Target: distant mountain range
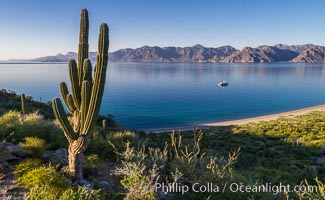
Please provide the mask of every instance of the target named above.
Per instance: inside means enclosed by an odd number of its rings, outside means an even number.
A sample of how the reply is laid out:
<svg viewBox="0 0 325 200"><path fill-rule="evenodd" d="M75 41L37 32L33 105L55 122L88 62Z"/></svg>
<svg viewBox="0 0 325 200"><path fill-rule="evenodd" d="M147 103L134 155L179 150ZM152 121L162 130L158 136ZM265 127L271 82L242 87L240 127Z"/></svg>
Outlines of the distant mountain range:
<svg viewBox="0 0 325 200"><path fill-rule="evenodd" d="M265 45L254 48L246 47L241 50L240 51L231 46L223 46L215 48L208 48L198 44L191 47L159 47L155 46L153 47L145 46L135 49L127 48L118 50L109 54L109 60L112 62L224 62L245 63L268 62L290 61L291 62L325 62L325 47L311 44L299 45L291 45L279 44L272 46ZM70 59L77 59L77 53L69 52L66 54L58 54L54 56L49 56L28 60L22 60L25 62L66 62ZM89 57L92 61L96 61L96 52L90 52ZM20 60L9 60L9 62L22 61Z"/></svg>
<svg viewBox="0 0 325 200"><path fill-rule="evenodd" d="M266 62L273 62L284 61L288 61L294 58L299 55L299 53L291 50L285 49L280 49L276 47L268 46L262 46L260 47L254 48L246 47L241 50L234 53L222 60L222 62L243 62L247 63Z"/></svg>

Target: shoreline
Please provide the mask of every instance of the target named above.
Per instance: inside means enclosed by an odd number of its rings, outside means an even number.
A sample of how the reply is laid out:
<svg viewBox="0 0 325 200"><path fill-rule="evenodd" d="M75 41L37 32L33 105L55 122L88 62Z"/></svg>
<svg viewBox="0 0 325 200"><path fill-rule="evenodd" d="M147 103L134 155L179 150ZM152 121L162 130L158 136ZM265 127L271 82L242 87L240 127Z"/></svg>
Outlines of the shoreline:
<svg viewBox="0 0 325 200"><path fill-rule="evenodd" d="M280 117L293 117L301 115L307 114L314 111L325 111L325 104L321 104L323 105L314 106L296 110L267 115L258 116L258 117L245 118L236 120L232 120L221 122L210 123L200 124L196 126L173 127L169 128L163 128L151 129L143 130L147 133L159 133L177 131L186 131L198 129L207 129L211 127L216 127L242 125L251 123L255 123L263 121L269 121L278 119Z"/></svg>
<svg viewBox="0 0 325 200"><path fill-rule="evenodd" d="M323 105L314 106L301 109L273 114L260 116L256 117L233 120L221 122L211 123L202 124L202 126L214 127L215 126L223 126L238 125L242 125L246 124L259 122L264 121L269 121L278 119L280 117L293 117L301 115L307 114L314 111L325 111L325 104L321 104Z"/></svg>

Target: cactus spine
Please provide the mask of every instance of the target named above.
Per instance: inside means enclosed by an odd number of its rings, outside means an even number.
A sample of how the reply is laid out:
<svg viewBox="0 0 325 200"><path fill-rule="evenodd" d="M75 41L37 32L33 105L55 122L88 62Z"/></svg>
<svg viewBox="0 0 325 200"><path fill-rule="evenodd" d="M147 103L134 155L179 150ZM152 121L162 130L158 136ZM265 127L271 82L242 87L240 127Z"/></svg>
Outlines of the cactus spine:
<svg viewBox="0 0 325 200"><path fill-rule="evenodd" d="M92 66L90 61L88 58L88 52L89 48L88 41L89 26L88 13L86 9L81 10L80 30L78 54L78 63L73 59L69 61L69 74L71 90L70 94L66 82L60 82L60 89L61 95L69 113L73 116L73 125L70 124L60 99L55 97L52 102L54 114L61 125L65 135L69 143L69 168L72 175L76 181L82 180L82 170L81 166L82 156L87 147L87 135L97 119L104 90L106 76L108 57L109 36L108 35L108 27L104 22L100 27L98 46L98 51L96 59L96 64L94 72L94 78L92 78Z"/></svg>
<svg viewBox="0 0 325 200"><path fill-rule="evenodd" d="M26 99L25 94L21 94L21 106L22 112L23 114L27 114L28 112L27 106L26 103Z"/></svg>

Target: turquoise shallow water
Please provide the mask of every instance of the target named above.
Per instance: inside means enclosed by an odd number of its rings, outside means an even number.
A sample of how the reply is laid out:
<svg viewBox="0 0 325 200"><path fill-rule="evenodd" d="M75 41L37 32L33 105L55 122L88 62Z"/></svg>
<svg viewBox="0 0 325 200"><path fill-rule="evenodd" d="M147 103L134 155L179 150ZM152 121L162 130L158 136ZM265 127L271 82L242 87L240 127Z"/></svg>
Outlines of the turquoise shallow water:
<svg viewBox="0 0 325 200"><path fill-rule="evenodd" d="M143 129L164 128L186 126L194 126L202 123L223 121L276 113L313 106L325 103L325 64L321 63L306 64L288 63L252 64L204 63L110 63L108 70L106 86L101 109L101 113L114 115L115 119L126 127L131 128ZM23 92L31 96L36 100L49 101L55 96L59 96L59 90L58 86L60 81L68 81L67 64L0 64L0 88L10 89L19 93ZM229 81L229 86L225 88L218 87L217 83L223 80Z"/></svg>

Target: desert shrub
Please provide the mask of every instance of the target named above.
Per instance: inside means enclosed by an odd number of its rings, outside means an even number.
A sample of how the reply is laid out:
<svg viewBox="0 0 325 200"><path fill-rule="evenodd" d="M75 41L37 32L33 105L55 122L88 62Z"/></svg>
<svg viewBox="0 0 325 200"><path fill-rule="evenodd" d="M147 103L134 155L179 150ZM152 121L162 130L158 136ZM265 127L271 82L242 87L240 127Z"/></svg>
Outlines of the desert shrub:
<svg viewBox="0 0 325 200"><path fill-rule="evenodd" d="M59 172L52 166L40 166L42 167L35 168L27 171L18 177L18 184L22 185L31 191L31 195L35 199L57 199L69 186L69 179Z"/></svg>
<svg viewBox="0 0 325 200"><path fill-rule="evenodd" d="M46 140L47 143L51 145L51 148L56 149L62 147L66 147L67 143L62 132L55 123L49 120L45 120L42 116L36 113L32 113L24 116L23 125L19 126L16 134L17 143L18 142L22 141L25 137L38 137L38 138Z"/></svg>
<svg viewBox="0 0 325 200"><path fill-rule="evenodd" d="M22 123L22 116L19 112L13 111L9 111L1 116L0 119L0 141L11 139L7 137L11 135L10 134L15 132L17 127L21 125Z"/></svg>
<svg viewBox="0 0 325 200"><path fill-rule="evenodd" d="M132 147L130 147L130 143L126 143L125 150L121 155L122 159L122 167L118 167L117 169L113 171L113 174L118 175L124 176L120 183L128 190L126 197L126 199L142 200L140 199L156 199L156 195L155 188L157 182L159 178L159 170L158 166L154 163L151 167L146 166L146 161L147 157L144 151L144 147L137 151Z"/></svg>
<svg viewBox="0 0 325 200"><path fill-rule="evenodd" d="M190 183L214 182L223 183L231 178L232 174L232 166L235 162L239 154L239 149L228 154L228 159L226 159L222 156L215 156L213 152L206 152L202 151L200 143L203 136L203 132L194 133L193 143L183 144L181 135L177 138L173 132L171 135L172 140L171 149L173 159L170 164L172 168L177 169L184 174L183 178L185 182Z"/></svg>
<svg viewBox="0 0 325 200"><path fill-rule="evenodd" d="M87 177L88 177L92 175L96 175L97 173L97 165L99 164L100 160L99 156L96 154L92 154L84 157L86 158L84 159L83 160L83 171L84 169L83 174Z"/></svg>
<svg viewBox="0 0 325 200"><path fill-rule="evenodd" d="M119 132L101 132L101 130L97 129L98 130L95 129L89 138L89 142L88 146L87 151L86 153L91 154L97 154L100 158L105 159L110 159L115 160L116 158L116 153L114 152L121 152L125 150L125 143L130 141L133 145L138 143L138 139L137 135L133 132L129 131Z"/></svg>
<svg viewBox="0 0 325 200"><path fill-rule="evenodd" d="M299 200L303 200L305 199L312 200L325 199L325 183L319 180L317 176L314 180L315 180L314 185L312 185L305 179L306 180L302 181L300 185L301 191L296 191L295 193L297 196Z"/></svg>
<svg viewBox="0 0 325 200"><path fill-rule="evenodd" d="M33 156L36 157L40 157L49 147L45 140L37 138L38 137L26 137L24 143L22 143L22 148L24 149Z"/></svg>
<svg viewBox="0 0 325 200"><path fill-rule="evenodd" d="M58 200L98 200L103 199L100 195L100 190L93 190L89 191L87 187L82 186L78 186L77 189L72 189L72 188L65 190Z"/></svg>
<svg viewBox="0 0 325 200"><path fill-rule="evenodd" d="M137 135L133 132L129 131L126 131L122 132L110 132L110 133L106 135L106 140L111 142L115 147L117 150L121 150L124 149L125 145L126 142L130 142L132 144L137 144L138 140L138 139Z"/></svg>
<svg viewBox="0 0 325 200"><path fill-rule="evenodd" d="M44 139L47 143L51 145L51 148L56 149L62 147L66 147L67 143L62 132L55 123L49 120L44 119L43 116L36 113L31 113L26 115L22 115L18 112L14 111L11 111L6 113L0 117L0 141L6 140L7 141L16 143L23 142L25 137L37 137L41 139Z"/></svg>
<svg viewBox="0 0 325 200"><path fill-rule="evenodd" d="M90 190L86 187L82 186L75 187L77 188L72 187L69 178L62 173L58 171L55 167L43 165L39 159L29 159L22 162L15 167L14 174L17 177L19 185L23 185L25 188L29 189L29 199L34 200L58 200L81 200L85 199L88 200L92 200L103 199L100 195L100 190Z"/></svg>
<svg viewBox="0 0 325 200"><path fill-rule="evenodd" d="M99 155L94 154L90 154L92 155L86 156L86 158L84 160L84 166L87 167L91 168L95 168L100 161L99 157L97 156Z"/></svg>
<svg viewBox="0 0 325 200"><path fill-rule="evenodd" d="M95 154L99 156L100 158L105 159L113 159L116 157L112 147L105 139L106 138L97 132L94 133L92 133L89 137L89 141L87 149L86 154Z"/></svg>
<svg viewBox="0 0 325 200"><path fill-rule="evenodd" d="M19 177L28 172L29 171L33 170L41 166L42 166L42 161L38 159L28 159L24 161L15 166L14 171L14 175Z"/></svg>

